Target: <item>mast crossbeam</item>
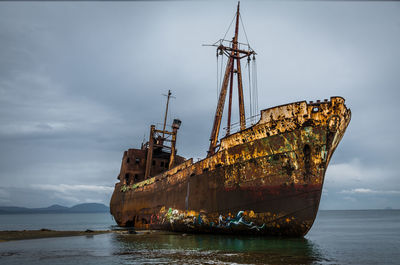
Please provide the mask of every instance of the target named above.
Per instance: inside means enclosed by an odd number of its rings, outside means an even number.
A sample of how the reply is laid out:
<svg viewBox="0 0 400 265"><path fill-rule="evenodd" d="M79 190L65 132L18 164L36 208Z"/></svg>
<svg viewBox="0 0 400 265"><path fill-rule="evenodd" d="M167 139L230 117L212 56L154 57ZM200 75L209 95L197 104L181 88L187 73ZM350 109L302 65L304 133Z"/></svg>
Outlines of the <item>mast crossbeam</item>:
<svg viewBox="0 0 400 265"><path fill-rule="evenodd" d="M239 13L240 2L238 2L236 17L235 34L231 42L223 39L211 45L205 45L210 46L217 47L217 55L224 54L229 58L227 63L223 81L219 96L217 107L215 114L213 127L211 132L210 141L210 148L209 146L208 156L215 154L218 144L218 137L220 129L223 111L228 88L228 84L230 84L229 93L227 127L227 135L230 134L232 106L232 92L234 73L236 73L237 81L239 108L240 129L243 130L246 128L246 121L244 104L243 85L241 71L241 65L240 60L246 57L250 58L251 55L256 55L255 51L251 49L249 44L243 44L238 42L240 11ZM241 45L248 47L248 50L239 48ZM229 43L229 46L224 45L224 43ZM236 70L235 67L235 62L236 64Z"/></svg>

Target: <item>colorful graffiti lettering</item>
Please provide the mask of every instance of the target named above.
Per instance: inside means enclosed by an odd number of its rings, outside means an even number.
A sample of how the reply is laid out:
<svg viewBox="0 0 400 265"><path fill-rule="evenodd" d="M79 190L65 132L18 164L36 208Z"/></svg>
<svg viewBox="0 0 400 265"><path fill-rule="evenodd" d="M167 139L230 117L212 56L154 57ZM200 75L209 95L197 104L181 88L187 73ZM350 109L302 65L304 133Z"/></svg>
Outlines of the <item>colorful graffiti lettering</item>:
<svg viewBox="0 0 400 265"><path fill-rule="evenodd" d="M163 206L160 211L159 215L157 215L157 222L160 222L162 224L168 224L172 225L176 223L179 224L183 224L193 229L196 226L205 226L213 228L223 229L236 228L246 228L251 230L255 230L259 231L265 228L265 223L260 226L251 221L246 220L246 218L252 219L256 217L255 213L252 210L248 213L244 211L239 211L235 217L234 217L229 213L227 217L221 215L217 218L212 218L208 216L203 212L187 211L182 211L175 209L169 208L167 212ZM153 217L152 220L156 220Z"/></svg>
<svg viewBox="0 0 400 265"><path fill-rule="evenodd" d="M228 228L232 226L233 225L234 226L243 225L249 227L250 229L254 229L258 231L265 228L265 224L261 225L263 226L258 226L256 225L252 222L246 222L243 217L244 211L239 211L235 218L231 218L228 216L224 221L224 217L221 215L219 216L219 220L218 227L224 227Z"/></svg>

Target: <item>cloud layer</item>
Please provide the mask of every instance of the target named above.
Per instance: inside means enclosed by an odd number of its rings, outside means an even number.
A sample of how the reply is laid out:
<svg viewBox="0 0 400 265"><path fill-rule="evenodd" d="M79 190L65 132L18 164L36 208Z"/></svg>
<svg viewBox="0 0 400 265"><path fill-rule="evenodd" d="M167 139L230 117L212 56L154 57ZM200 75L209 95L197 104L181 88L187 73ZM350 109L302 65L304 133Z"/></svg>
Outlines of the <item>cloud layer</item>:
<svg viewBox="0 0 400 265"><path fill-rule="evenodd" d="M171 102L169 120L176 117L183 121L178 138L178 151L183 157L205 157L216 103L216 77L215 50L200 45L214 42L223 36L235 10L236 1L229 10L226 2L135 2L95 3L61 2L22 3L0 2L0 205L10 205L40 207L55 203L70 205L86 201L100 201L107 204L118 173L123 150L138 146L148 134L148 125L162 122L165 100L162 94L171 89L176 98ZM369 2L313 1L307 2L247 1L242 3L242 16L250 43L257 53L259 107L265 108L294 101L323 99L338 95L344 97L353 114L351 123L328 168L321 207L326 209L400 207L398 135L400 64L400 2ZM248 91L245 97L248 111ZM234 118L239 117L235 109Z"/></svg>

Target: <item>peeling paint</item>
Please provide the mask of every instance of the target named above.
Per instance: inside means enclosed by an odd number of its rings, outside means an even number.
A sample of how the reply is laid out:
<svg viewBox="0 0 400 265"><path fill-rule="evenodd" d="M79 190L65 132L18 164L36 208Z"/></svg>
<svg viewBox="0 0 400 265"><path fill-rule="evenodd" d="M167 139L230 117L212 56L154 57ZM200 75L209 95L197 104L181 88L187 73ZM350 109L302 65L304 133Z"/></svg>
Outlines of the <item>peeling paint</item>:
<svg viewBox="0 0 400 265"><path fill-rule="evenodd" d="M345 106L343 97L332 97L330 101L315 103L297 102L268 109L261 111L260 119L255 125L221 139L220 149L213 155L195 163L190 159L171 169L138 183L128 186L121 181L117 184L110 203L111 212L119 225L133 224L137 228L166 229L176 231L225 233L255 233L268 235L304 235L311 227L317 213L326 169L334 151L342 138L351 118L351 111ZM230 222L238 222L239 226L217 227L222 222ZM233 212L239 213L243 211L241 217L230 215ZM252 224L259 229L250 229L247 224Z"/></svg>

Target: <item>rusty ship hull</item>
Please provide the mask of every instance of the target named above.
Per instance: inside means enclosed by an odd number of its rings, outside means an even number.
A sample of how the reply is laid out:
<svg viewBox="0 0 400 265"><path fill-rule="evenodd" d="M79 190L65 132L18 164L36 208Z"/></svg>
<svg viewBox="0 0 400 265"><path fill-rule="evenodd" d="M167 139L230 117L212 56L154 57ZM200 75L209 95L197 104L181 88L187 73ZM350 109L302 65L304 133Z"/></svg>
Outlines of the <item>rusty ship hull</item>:
<svg viewBox="0 0 400 265"><path fill-rule="evenodd" d="M183 162L168 170L145 180L132 184L122 180L116 184L110 203L111 213L119 226L129 226L138 229L158 229L182 232L221 233L292 236L304 236L311 227L316 217L323 187L325 173L332 155L343 136L352 116L350 110L346 106L342 97L333 97L329 100L314 103L303 101L270 108L262 111L258 122L250 127L222 138L219 148L213 155L195 163L190 159ZM123 159L120 175L125 168Z"/></svg>

